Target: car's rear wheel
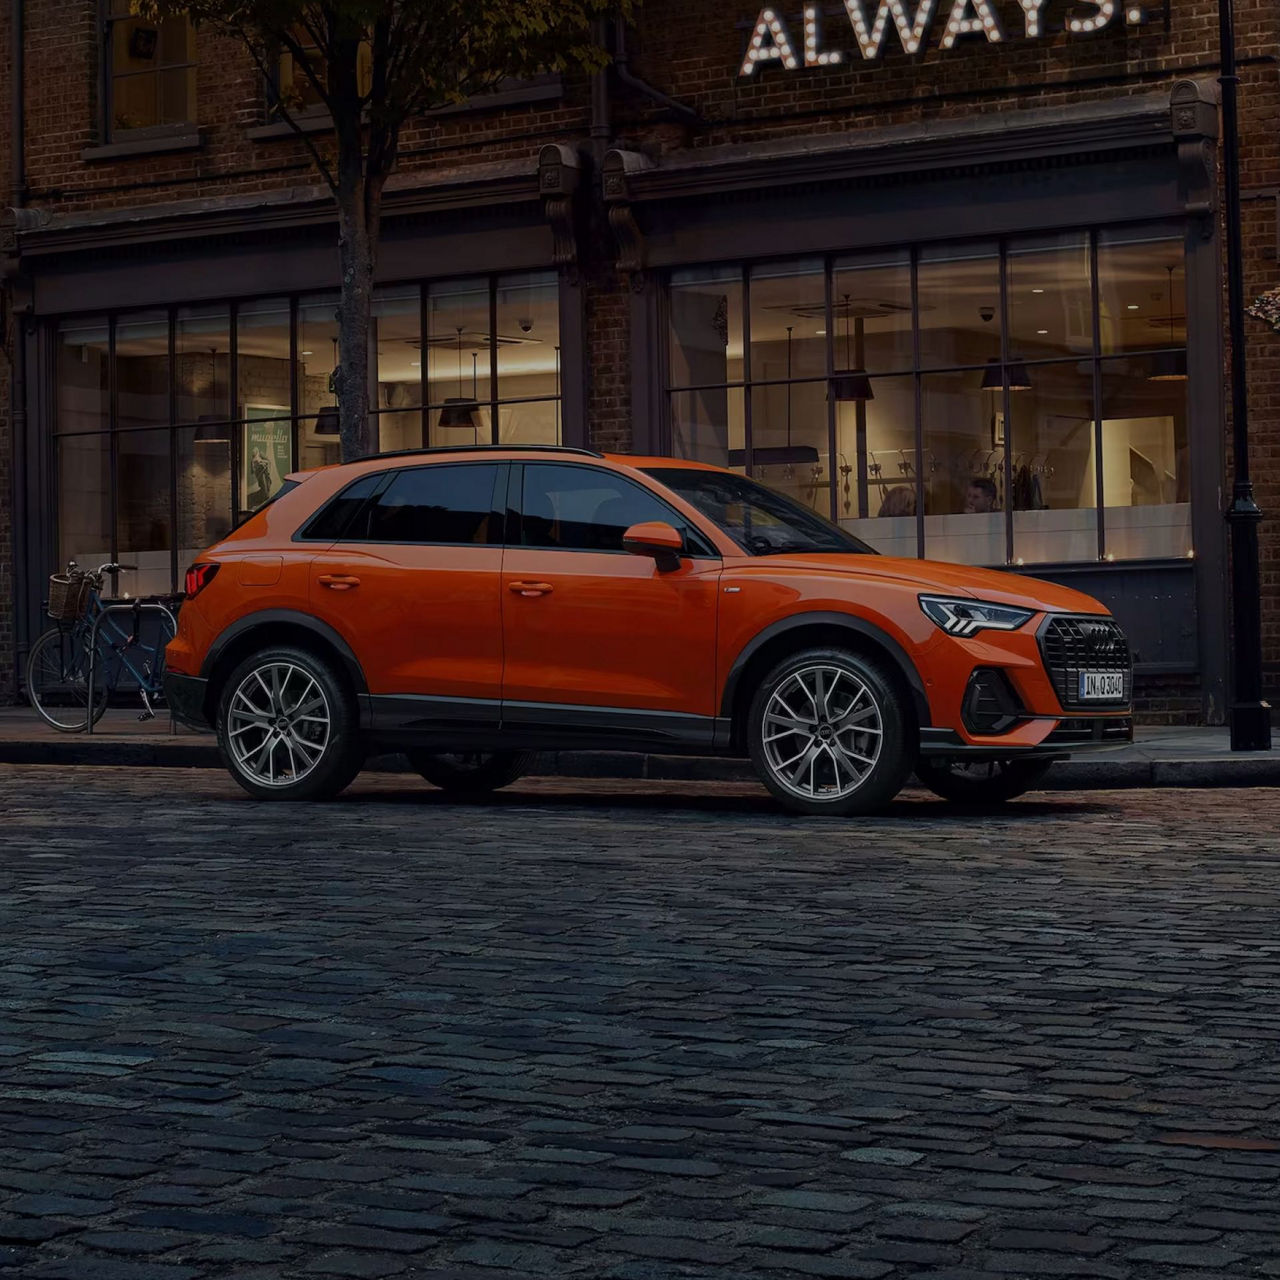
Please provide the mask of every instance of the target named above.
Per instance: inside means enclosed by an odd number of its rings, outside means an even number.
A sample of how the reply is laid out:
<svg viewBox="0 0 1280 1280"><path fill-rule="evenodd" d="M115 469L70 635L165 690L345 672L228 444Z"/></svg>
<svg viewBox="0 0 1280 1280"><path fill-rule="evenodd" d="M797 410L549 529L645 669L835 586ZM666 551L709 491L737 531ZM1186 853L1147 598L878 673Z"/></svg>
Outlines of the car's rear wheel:
<svg viewBox="0 0 1280 1280"><path fill-rule="evenodd" d="M842 816L870 812L883 806L898 793L911 770L914 755L911 715L890 673L877 661L858 653L836 648L808 649L781 662L765 677L753 697L748 722L748 747L756 771L773 795L788 808L805 814Z"/></svg>
<svg viewBox="0 0 1280 1280"><path fill-rule="evenodd" d="M1022 759L1014 758L975 762L953 759L921 759L916 763L915 774L921 784L939 796L957 803L981 805L1005 802L1037 788L1049 771L1052 761L1044 759Z"/></svg>
<svg viewBox="0 0 1280 1280"><path fill-rule="evenodd" d="M534 753L513 751L458 753L435 753L411 749L405 753L411 765L426 781L447 792L460 795L479 795L507 786L529 772L535 758Z"/></svg>
<svg viewBox="0 0 1280 1280"><path fill-rule="evenodd" d="M223 759L232 776L250 794L261 799L304 800L327 799L337 795L354 779L364 760L355 699L329 662L308 650L291 646L274 646L248 656L233 670L223 686L218 704L217 733Z"/></svg>

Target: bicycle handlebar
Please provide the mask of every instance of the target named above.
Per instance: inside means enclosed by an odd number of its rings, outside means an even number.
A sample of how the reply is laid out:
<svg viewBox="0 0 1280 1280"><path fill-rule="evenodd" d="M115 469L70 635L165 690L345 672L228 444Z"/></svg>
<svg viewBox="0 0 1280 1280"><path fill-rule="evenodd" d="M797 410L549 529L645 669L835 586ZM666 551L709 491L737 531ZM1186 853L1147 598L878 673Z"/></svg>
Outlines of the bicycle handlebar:
<svg viewBox="0 0 1280 1280"><path fill-rule="evenodd" d="M94 575L99 577L105 574L115 574L119 572L135 572L138 566L112 562L109 562L99 566L94 572Z"/></svg>

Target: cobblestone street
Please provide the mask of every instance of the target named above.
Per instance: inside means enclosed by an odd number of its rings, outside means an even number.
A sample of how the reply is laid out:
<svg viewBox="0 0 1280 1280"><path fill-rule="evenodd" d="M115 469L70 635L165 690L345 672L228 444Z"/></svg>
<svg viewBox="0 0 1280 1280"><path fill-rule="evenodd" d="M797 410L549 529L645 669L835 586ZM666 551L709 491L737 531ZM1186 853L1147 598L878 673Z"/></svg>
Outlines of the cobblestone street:
<svg viewBox="0 0 1280 1280"><path fill-rule="evenodd" d="M3 981L0 991L0 1273L68 1280L424 1276L635 1280L827 1277L903 1278L1280 1276L1280 791L1059 792L976 817L909 791L886 817L847 823L791 819L747 784L528 782L484 806L456 805L407 776L367 775L335 806L255 805L217 771L1 768Z"/></svg>

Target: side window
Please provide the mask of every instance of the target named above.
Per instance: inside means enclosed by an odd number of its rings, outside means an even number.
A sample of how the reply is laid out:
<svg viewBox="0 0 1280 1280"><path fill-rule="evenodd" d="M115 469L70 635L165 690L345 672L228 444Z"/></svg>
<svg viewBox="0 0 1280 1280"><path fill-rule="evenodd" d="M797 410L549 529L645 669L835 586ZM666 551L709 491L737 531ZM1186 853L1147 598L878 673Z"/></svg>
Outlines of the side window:
<svg viewBox="0 0 1280 1280"><path fill-rule="evenodd" d="M348 525L385 479L385 471L364 476L346 487L313 517L297 536L302 540L334 542L342 538Z"/></svg>
<svg viewBox="0 0 1280 1280"><path fill-rule="evenodd" d="M345 539L387 543L488 545L501 542L501 523L495 507L495 488L500 468L492 464L435 465L417 467L400 471L379 497L362 512L355 526L348 531Z"/></svg>
<svg viewBox="0 0 1280 1280"><path fill-rule="evenodd" d="M681 530L692 553L705 555L707 550L703 541L676 512L643 488L604 469L550 464L528 464L524 466L522 540L524 546L569 550L622 551L623 532L635 523L661 520Z"/></svg>

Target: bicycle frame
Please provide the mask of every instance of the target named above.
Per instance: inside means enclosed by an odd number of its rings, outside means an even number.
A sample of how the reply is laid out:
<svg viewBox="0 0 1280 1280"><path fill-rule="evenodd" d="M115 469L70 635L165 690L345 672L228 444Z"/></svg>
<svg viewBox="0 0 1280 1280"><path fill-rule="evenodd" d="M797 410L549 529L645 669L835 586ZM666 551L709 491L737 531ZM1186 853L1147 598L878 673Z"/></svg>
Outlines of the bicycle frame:
<svg viewBox="0 0 1280 1280"><path fill-rule="evenodd" d="M143 612L153 612L168 620L170 638L176 633L177 625L173 612L160 602L142 600L103 602L97 590L91 590L86 617L79 626L92 617L89 636L88 705L92 709L96 682L102 660L107 656L116 657L136 680L148 716L154 715L150 700L162 692L164 656L164 642L145 650L150 660L151 672L140 671L129 658L128 649L134 646L141 647L138 638L138 622ZM130 612L135 617L132 631L126 631L111 620L111 614ZM87 718L86 732L93 734L93 716L90 712ZM111 682L111 688L115 685L118 674Z"/></svg>

